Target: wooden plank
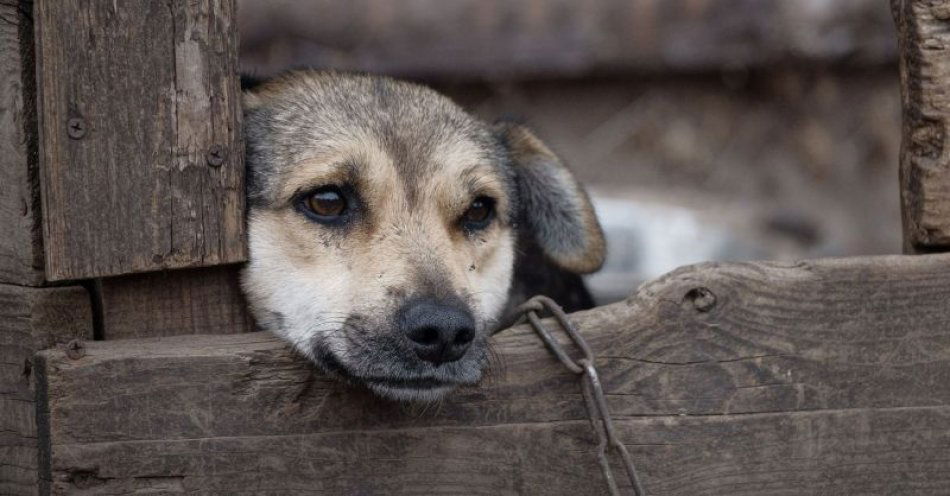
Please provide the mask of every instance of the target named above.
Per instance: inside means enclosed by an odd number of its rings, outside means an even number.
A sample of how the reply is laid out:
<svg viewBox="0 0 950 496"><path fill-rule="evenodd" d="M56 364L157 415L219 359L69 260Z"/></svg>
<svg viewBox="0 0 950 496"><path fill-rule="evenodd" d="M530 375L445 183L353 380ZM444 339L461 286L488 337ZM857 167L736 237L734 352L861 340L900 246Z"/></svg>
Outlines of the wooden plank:
<svg viewBox="0 0 950 496"><path fill-rule="evenodd" d="M876 0L812 2L770 2L742 0L541 0L514 2L507 0L415 0L407 3L384 0L303 0L272 2L241 0L242 67L266 73L296 65L379 72L413 77L502 80L668 71L720 71L807 61L859 65L890 63L895 59L894 32L886 4Z"/></svg>
<svg viewBox="0 0 950 496"><path fill-rule="evenodd" d="M106 278L102 280L101 290L103 315L102 324L103 340L117 339L170 336L186 334L224 334L254 331L255 327L242 295L239 282L239 266L231 265L205 268L152 273Z"/></svg>
<svg viewBox="0 0 950 496"><path fill-rule="evenodd" d="M51 280L86 278L165 269L239 262L245 260L243 164L240 98L237 77L237 44L233 0L166 0L151 2L105 2L90 0L44 0L36 3L40 127L40 159L47 277Z"/></svg>
<svg viewBox="0 0 950 496"><path fill-rule="evenodd" d="M35 286L43 283L41 230L39 220L39 193L36 158L36 127L32 3L27 1L11 1L0 4L0 78L0 233L0 282Z"/></svg>
<svg viewBox="0 0 950 496"><path fill-rule="evenodd" d="M900 178L905 252L910 253L950 249L950 147L947 147L947 127L950 116L950 95L946 90L950 74L950 6L929 0L892 0L891 4L899 35L901 87L903 114Z"/></svg>
<svg viewBox="0 0 950 496"><path fill-rule="evenodd" d="M92 339L92 316L88 294L82 287L33 288L0 284L0 495L36 495L37 481L37 441L31 371L31 359L35 351L61 344L78 337Z"/></svg>
<svg viewBox="0 0 950 496"><path fill-rule="evenodd" d="M425 495L438 494L495 495L607 495L597 464L587 422L572 421L516 425L493 425L481 428L418 427L400 430L352 431L277 436L145 441L138 443L92 443L60 446L52 494L125 494L139 492L222 494ZM950 484L950 438L945 427L950 419L950 407L858 410L702 417L678 416L622 419L616 425L645 479L647 494L697 496L834 494L840 496L878 494L927 495L942 494Z"/></svg>
<svg viewBox="0 0 950 496"><path fill-rule="evenodd" d="M950 455L946 428L950 402L950 254L827 260L790 264L770 263L708 264L682 269L648 284L627 301L572 315L595 351L611 409L641 468L649 494L928 494L947 485ZM69 360L59 350L40 353L36 365L42 374L52 487L56 494L87 487L123 493L133 488L216 493L418 494L441 493L488 494L601 494L576 376L564 370L527 328L514 328L493 338L498 359L491 377L480 386L463 390L436 406L416 408L389 403L324 377L268 333L94 342L83 359Z"/></svg>

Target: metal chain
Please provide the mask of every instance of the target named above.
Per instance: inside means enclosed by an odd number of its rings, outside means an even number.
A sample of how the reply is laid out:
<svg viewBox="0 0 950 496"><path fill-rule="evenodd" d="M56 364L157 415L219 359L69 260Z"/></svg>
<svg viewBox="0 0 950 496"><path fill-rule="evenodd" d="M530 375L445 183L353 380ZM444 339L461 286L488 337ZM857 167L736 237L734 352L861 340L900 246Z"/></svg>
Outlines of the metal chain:
<svg viewBox="0 0 950 496"><path fill-rule="evenodd" d="M586 341L582 338L561 307L548 297L537 295L517 308L523 316L518 323L527 320L548 348L568 370L582 376L582 391L592 429L597 437L597 451L598 461L612 496L619 496L620 492L609 464L607 451L608 447L613 447L620 455L636 496L646 496L628 451L616 434L598 374L594 366L594 356ZM543 325L538 314L545 310L549 312L582 353L583 357L576 361L569 356Z"/></svg>

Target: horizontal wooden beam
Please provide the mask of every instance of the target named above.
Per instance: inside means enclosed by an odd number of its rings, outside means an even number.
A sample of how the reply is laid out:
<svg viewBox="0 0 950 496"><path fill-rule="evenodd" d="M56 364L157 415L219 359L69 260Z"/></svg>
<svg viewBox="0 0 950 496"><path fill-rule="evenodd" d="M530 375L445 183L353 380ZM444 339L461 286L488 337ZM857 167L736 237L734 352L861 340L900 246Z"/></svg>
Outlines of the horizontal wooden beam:
<svg viewBox="0 0 950 496"><path fill-rule="evenodd" d="M245 436L57 446L59 458L70 460L56 476L53 494L72 494L81 487L93 494L125 494L137 491L165 494L206 493L216 494L383 495L456 494L491 496L532 494L597 496L607 494L591 444L587 421L554 421L519 425L494 424L478 428L417 427L272 436ZM616 422L618 431L644 475L647 494L688 496L816 494L853 495L881 494L936 495L950 486L950 464L946 460L950 442L945 427L950 420L950 408L929 408L845 410L762 415L697 417L681 416L626 418Z"/></svg>
<svg viewBox="0 0 950 496"><path fill-rule="evenodd" d="M950 76L950 4L928 0L890 0L898 30L903 117L900 174L905 253L950 251L950 147L947 142L947 128L950 123L950 96L947 92Z"/></svg>
<svg viewBox="0 0 950 496"><path fill-rule="evenodd" d="M867 64L891 63L895 57L893 27L886 4L876 0L855 0L831 2L752 2L745 0L541 0L514 2L507 0L418 0L406 3L378 0L266 2L241 0L240 10L243 68L265 72L301 65L433 78L508 79L538 77L577 77L586 75L656 71L734 70L779 63L812 62Z"/></svg>
<svg viewBox="0 0 950 496"><path fill-rule="evenodd" d="M596 352L611 411L651 494L929 494L950 484L950 307L950 255L829 260L798 263L707 264L682 269L642 287L630 300L571 316ZM45 351L37 357L44 445L53 494L65 494L82 488L115 494L148 489L169 492L375 494L459 493L472 494L601 494L601 481L576 377L561 367L529 329L519 326L493 338L498 358L490 378L479 386L463 390L438 405L415 407L386 402L327 378L290 352L282 341L267 333L91 342L84 357L73 360L60 351Z"/></svg>

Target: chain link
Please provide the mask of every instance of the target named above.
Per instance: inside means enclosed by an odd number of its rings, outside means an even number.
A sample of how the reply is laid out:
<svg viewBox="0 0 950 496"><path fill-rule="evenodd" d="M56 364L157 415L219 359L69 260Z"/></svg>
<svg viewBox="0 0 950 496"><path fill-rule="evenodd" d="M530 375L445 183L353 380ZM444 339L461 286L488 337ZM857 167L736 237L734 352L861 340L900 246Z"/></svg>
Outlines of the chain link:
<svg viewBox="0 0 950 496"><path fill-rule="evenodd" d="M523 316L518 323L527 320L548 348L569 371L582 376L581 387L591 426L597 438L597 458L611 495L619 496L620 492L610 467L607 450L612 447L620 454L627 474L636 496L646 496L628 451L616 434L599 377L594 365L595 361L591 349L580 335L561 307L548 297L537 295L517 308ZM539 313L545 311L550 313L573 342L581 351L583 356L578 360L573 360L542 324Z"/></svg>

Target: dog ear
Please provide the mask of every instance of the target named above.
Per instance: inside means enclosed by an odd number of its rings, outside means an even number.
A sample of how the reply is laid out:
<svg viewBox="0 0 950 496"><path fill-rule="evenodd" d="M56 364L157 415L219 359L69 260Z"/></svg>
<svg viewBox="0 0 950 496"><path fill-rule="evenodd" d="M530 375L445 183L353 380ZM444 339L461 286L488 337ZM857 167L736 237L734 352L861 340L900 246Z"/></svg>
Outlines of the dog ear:
<svg viewBox="0 0 950 496"><path fill-rule="evenodd" d="M495 126L496 131L508 152L516 176L520 205L520 222L525 223L536 243L552 262L564 269L579 274L594 272L602 266L605 257L606 245L601 228L587 194L561 160L528 129L520 124L502 123Z"/></svg>

